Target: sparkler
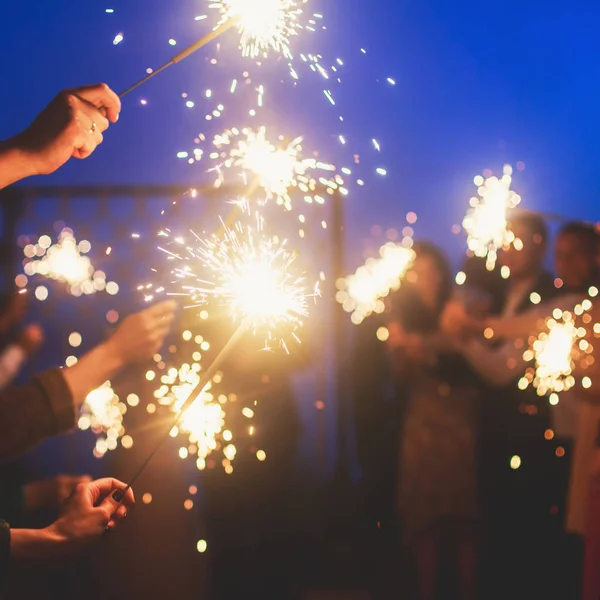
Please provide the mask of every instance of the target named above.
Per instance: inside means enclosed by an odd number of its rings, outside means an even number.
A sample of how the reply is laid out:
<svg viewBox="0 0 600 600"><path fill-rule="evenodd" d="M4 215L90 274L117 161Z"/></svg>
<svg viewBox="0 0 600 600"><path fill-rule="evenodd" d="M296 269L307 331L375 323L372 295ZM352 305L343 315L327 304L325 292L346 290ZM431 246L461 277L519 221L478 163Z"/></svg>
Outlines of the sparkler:
<svg viewBox="0 0 600 600"><path fill-rule="evenodd" d="M298 137L286 144L281 135L278 139L278 145L268 139L266 127L261 127L256 131L250 128L239 129L233 128L215 136L212 143L214 150L209 154L209 158L217 163L213 170L219 173L214 186L220 186L224 180L223 171L239 167L243 178L252 180L265 191L267 201L273 199L287 210L292 210L291 189L298 189L304 196L305 202L323 204L325 199L316 191L320 183L329 195L339 189L344 196L349 192L343 187L344 181L340 174L330 175L336 171L335 166L310 158L302 158L302 137Z"/></svg>
<svg viewBox="0 0 600 600"><path fill-rule="evenodd" d="M105 290L111 294L118 293L118 285L114 282L106 282L106 276L103 271L95 270L90 259L86 254L91 250L91 244L86 239L78 243L72 230L68 228L64 228L59 235L57 243L53 244L49 236L45 235L41 236L35 244L27 244L23 250L25 258L24 269L25 279L20 277L17 283L21 288L27 284L27 277L38 275L46 278L65 282L70 294L77 296L84 294L89 295L99 291ZM46 293L39 299L45 299Z"/></svg>
<svg viewBox="0 0 600 600"><path fill-rule="evenodd" d="M477 192L479 197L472 197L470 201L471 206L463 221L463 227L466 231L468 248L478 257L487 259L486 264L488 270L493 270L497 259L498 250L507 248L516 242L513 232L508 228L507 211L519 205L521 197L510 189L512 181L512 166L505 165L502 178L491 176L485 179L481 176L475 177L474 182L478 189Z"/></svg>
<svg viewBox="0 0 600 600"><path fill-rule="evenodd" d="M574 387L576 383L575 370L578 365L585 369L594 362L592 355L593 347L588 339L589 333L586 327L593 319L589 313L593 303L587 297L571 311L554 310L552 317L546 320L545 329L532 342L523 357L526 362L535 361L534 366L528 368L518 385L522 390L532 385L540 396L551 394L551 402L555 404L558 400L558 394ZM584 377L582 381L585 388L592 384L589 378ZM591 288L590 291L597 293L596 288Z"/></svg>
<svg viewBox="0 0 600 600"><path fill-rule="evenodd" d="M353 274L339 280L335 283L339 290L336 295L336 299L342 306L345 311L351 313L351 319L353 323L358 325L367 317L373 313L383 313L385 306L383 300L390 292L399 289L403 277L412 264L416 255L410 246L413 242L409 237L400 244L388 243L380 248L380 258L371 258Z"/></svg>
<svg viewBox="0 0 600 600"><path fill-rule="evenodd" d="M255 57L259 54L272 50L291 59L289 45L290 37L296 34L299 27L297 17L302 12L295 0L216 0L209 5L219 10L222 16L216 28L196 42L174 56L171 60L149 74L119 94L121 98L169 67L180 62L229 30L236 26L241 37L240 44L243 56Z"/></svg>
<svg viewBox="0 0 600 600"><path fill-rule="evenodd" d="M131 479L127 489L132 486L175 427L184 419L187 412L202 395L224 361L247 331L266 330L267 340L280 339L283 347L287 349L282 334L276 331L281 328L290 330L291 334L298 340L295 330L302 324L302 318L307 315L307 297L318 295L316 290L311 294L305 292L303 275L290 272L296 255L287 249L285 242L280 242L278 238L261 235L263 220L256 214L256 229L246 226L239 222L232 228L224 227L223 237L213 236L205 241L194 234L197 246L188 246L182 238L174 238L175 243L184 247L185 251L183 256L162 248L172 260L178 259L188 263L182 268L175 268L172 273L185 282L182 286L183 294L190 297L194 305L203 305L214 299L227 309L234 322L239 322L237 329L208 368L193 386L186 400L181 403L174 421L169 427L164 436ZM197 268L211 276L209 280L201 279L196 272ZM168 232L161 232L164 238Z"/></svg>
<svg viewBox="0 0 600 600"><path fill-rule="evenodd" d="M79 429L84 430L91 429L97 436L94 454L97 458L102 457L107 451L116 449L118 440L125 432L123 425L123 416L128 408L121 402L119 396L114 392L111 382L107 381L100 387L90 392L81 408L78 424Z"/></svg>
<svg viewBox="0 0 600 600"><path fill-rule="evenodd" d="M219 436L228 438L227 441L231 441L232 437L229 432L223 432L225 424L225 413L223 406L228 400L227 396L223 394L216 395L213 389L213 385L222 380L221 373L216 373L200 394L194 395L195 399L183 416L179 425L171 430L170 435L174 436L180 433L188 434L188 446L180 448L180 456L184 458L191 454L196 455L196 463L199 470L204 470L207 456L217 449ZM191 397L193 391L200 382L200 363L196 362L191 364L185 363L178 369L173 367L161 379L162 386L154 393L159 403L170 407L172 411L179 414L186 400ZM230 462L235 453L232 449L232 445L228 443L227 447L226 467L230 467Z"/></svg>

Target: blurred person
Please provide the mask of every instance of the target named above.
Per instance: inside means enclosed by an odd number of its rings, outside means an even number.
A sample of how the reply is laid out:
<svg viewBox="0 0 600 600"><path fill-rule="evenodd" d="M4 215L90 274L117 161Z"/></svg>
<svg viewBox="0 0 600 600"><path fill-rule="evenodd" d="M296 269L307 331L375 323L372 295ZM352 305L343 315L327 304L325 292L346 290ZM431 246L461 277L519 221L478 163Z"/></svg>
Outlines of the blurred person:
<svg viewBox="0 0 600 600"><path fill-rule="evenodd" d="M515 339L491 343L479 336L456 336L457 332L449 325L454 319L445 314L442 320L445 331L457 340L456 346L474 369L491 388L482 407L480 481L488 531L487 556L487 581L490 587L486 592L486 598L503 598L510 592L512 598L529 598L543 592L556 593L555 580L541 570L542 563L550 564L560 530L554 507L555 448L545 440L545 433L549 428L549 405L538 398L534 390L520 391L515 384L524 371L522 356L527 340ZM516 213L510 217L510 227L522 244L522 249L511 248L501 253L498 260L511 271L506 295L501 314L502 318L511 318L524 313L541 301L548 301L556 295L553 277L543 268L548 238L546 225L542 218L532 213Z"/></svg>
<svg viewBox="0 0 600 600"><path fill-rule="evenodd" d="M222 600L277 598L286 599L292 597L292 587L295 543L289 510L292 500L294 476L296 471L294 463L300 431L299 417L291 381L292 371L300 366L302 347L289 355L281 351L260 351L260 340L248 333L237 345L235 353L223 364L224 379L221 387L229 392L229 400L224 409L227 415L225 427L234 433L232 444L237 448L231 474L226 473L223 452L214 451L207 459L207 468L203 474L205 501L206 536L210 546L211 599ZM219 327L219 335L210 341L216 349L224 344L226 327ZM243 409L254 415L249 419L241 413Z"/></svg>
<svg viewBox="0 0 600 600"><path fill-rule="evenodd" d="M118 119L121 108L119 97L105 84L96 84L63 91L43 110L27 129L11 138L0 143L0 189L30 176L51 174L72 158L84 159L91 155L99 144L103 142L103 134L111 123L115 123Z"/></svg>
<svg viewBox="0 0 600 600"><path fill-rule="evenodd" d="M406 388L408 396L402 424L398 493L398 506L405 544L416 563L417 591L419 600L435 599L442 569L450 564L444 558L448 553L455 562L460 599L469 600L477 598L477 554L478 504L476 478L476 433L478 392L477 383L465 360L453 350L452 342L439 329L439 319L453 292L453 284L449 265L445 256L438 247L428 243L417 243L415 261L399 291L392 299L392 318L388 324L389 336L387 345L397 386Z"/></svg>

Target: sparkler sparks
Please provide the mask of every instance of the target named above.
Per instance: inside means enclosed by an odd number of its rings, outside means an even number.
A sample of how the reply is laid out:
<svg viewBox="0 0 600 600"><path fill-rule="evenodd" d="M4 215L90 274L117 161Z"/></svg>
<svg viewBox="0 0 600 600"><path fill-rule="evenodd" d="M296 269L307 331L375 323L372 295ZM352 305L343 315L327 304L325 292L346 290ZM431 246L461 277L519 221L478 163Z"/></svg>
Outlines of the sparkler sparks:
<svg viewBox="0 0 600 600"><path fill-rule="evenodd" d="M325 177L325 174L335 173L335 167L312 158L306 159L302 158L302 137L297 138L286 144L280 135L278 146L268 140L265 126L255 131L247 127L240 131L234 128L216 136L213 140L214 151L210 155L210 159L219 162L215 169L218 173L216 187L224 181L223 169L229 170L238 167L245 179L256 180L258 185L265 190L267 200L273 199L287 210L292 210L291 190L298 189L304 196L304 200L309 203L324 203L324 198L317 193L318 183L330 194L339 189L344 195L348 192L343 187L344 182L340 175Z"/></svg>
<svg viewBox="0 0 600 600"><path fill-rule="evenodd" d="M182 433L188 435L188 445L180 450L180 457L185 458L189 455L195 455L198 469L203 470L206 465L206 458L219 447L219 440L225 425L225 413L222 406L227 400L227 396L220 394L217 399L212 391L212 384L221 381L222 375L218 372L210 382L199 392L191 405L186 410L179 424L171 432L172 437ZM166 375L161 376L161 386L154 394L160 404L170 406L173 412L179 413L181 409L200 381L200 372L201 368L198 362L191 363L184 363L179 369L171 368ZM231 451L229 442L225 447L229 448L226 460L230 463L236 453Z"/></svg>
<svg viewBox="0 0 600 600"><path fill-rule="evenodd" d="M402 278L412 264L416 255L410 247L412 240L408 239L401 244L388 243L380 248L380 258L370 259L353 274L341 279L336 282L339 291L336 295L336 299L342 306L345 311L351 313L351 319L354 324L360 324L367 317L373 313L383 313L385 306L383 300L390 292L396 290L400 287Z"/></svg>
<svg viewBox="0 0 600 600"><path fill-rule="evenodd" d="M575 370L578 365L585 370L594 362L592 345L588 339L590 333L585 326L591 323L592 317L588 312L592 307L592 303L588 297L571 312L555 309L551 318L547 319L545 328L533 341L523 357L526 362L535 361L534 366L528 368L518 384L520 389L525 389L532 384L540 397L551 393L555 404L557 400L557 395L574 387L576 383ZM591 381L587 376L582 379L585 388L585 381ZM592 330L596 333L596 324Z"/></svg>
<svg viewBox="0 0 600 600"><path fill-rule="evenodd" d="M494 268L499 250L506 249L515 242L515 235L508 229L507 210L517 207L522 198L510 188L512 181L512 167L505 165L502 178L491 176L485 179L481 176L475 177L474 182L478 189L477 192L479 197L472 197L470 201L471 206L463 221L463 227L466 231L468 248L478 257L487 259L486 264L489 271Z"/></svg>
<svg viewBox="0 0 600 600"><path fill-rule="evenodd" d="M57 243L52 244L50 237L46 235L41 236L35 244L26 244L23 251L25 257L24 268L25 276L30 277L37 275L66 283L70 294L77 296L93 294L97 291L105 290L112 294L117 293L119 287L113 282L106 282L106 274L102 271L94 269L90 259L86 254L91 250L91 244L86 239L78 243L72 230L65 227L59 235ZM28 282L25 278L19 285L23 287Z"/></svg>
<svg viewBox="0 0 600 600"><path fill-rule="evenodd" d="M195 305L203 305L213 299L226 308L234 321L246 324L247 328L255 332L264 331L267 343L278 338L285 349L284 337L286 332L298 340L296 331L308 313L307 299L318 295L317 287L310 293L306 291L304 274L294 273L294 262L297 256L287 248L286 241L281 241L276 236L270 237L262 233L262 219L256 214L256 227L250 227L238 222L233 228L225 227L222 236L214 235L204 240L194 233L195 245L189 245L180 236L173 239L174 244L181 245L185 251L181 254L162 248L171 258L183 261L184 265L173 270L172 274L182 282L182 293L189 296Z"/></svg>
<svg viewBox="0 0 600 600"><path fill-rule="evenodd" d="M97 436L94 454L97 458L102 457L107 451L116 449L118 440L125 432L123 425L123 416L127 410L127 406L123 403L114 391L109 380L100 387L89 393L81 409L78 424L79 429L84 430L91 429Z"/></svg>
<svg viewBox="0 0 600 600"><path fill-rule="evenodd" d="M272 50L289 58L293 57L290 50L290 38L296 35L300 25L298 18L302 11L295 0L211 0L209 7L220 11L221 17L218 26L235 20L241 37L239 46L243 56L255 58Z"/></svg>

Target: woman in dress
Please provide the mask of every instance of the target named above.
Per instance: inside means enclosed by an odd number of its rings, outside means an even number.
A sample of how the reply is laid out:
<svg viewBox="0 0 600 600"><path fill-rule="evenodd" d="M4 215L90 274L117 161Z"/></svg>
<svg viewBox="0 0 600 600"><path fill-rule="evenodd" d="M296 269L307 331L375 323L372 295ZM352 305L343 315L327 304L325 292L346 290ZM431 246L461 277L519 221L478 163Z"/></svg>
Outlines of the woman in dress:
<svg viewBox="0 0 600 600"><path fill-rule="evenodd" d="M397 385L408 390L408 401L403 419L400 446L398 505L405 547L416 563L417 593L419 600L435 599L441 573L447 570L444 557L452 557L461 600L470 600L476 597L476 528L478 511L476 485L476 408L478 382L461 357L453 351L452 342L440 331L439 322L443 310L453 294L453 282L449 265L442 251L431 243L415 244L416 258L403 286L393 299L387 346Z"/></svg>

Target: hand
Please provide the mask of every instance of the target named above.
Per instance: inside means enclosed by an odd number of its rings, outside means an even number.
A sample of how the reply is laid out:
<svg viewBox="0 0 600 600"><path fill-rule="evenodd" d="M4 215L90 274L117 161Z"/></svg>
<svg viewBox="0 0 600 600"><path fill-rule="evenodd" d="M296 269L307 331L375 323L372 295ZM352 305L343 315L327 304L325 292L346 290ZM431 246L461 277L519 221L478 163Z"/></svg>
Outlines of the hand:
<svg viewBox="0 0 600 600"><path fill-rule="evenodd" d="M49 174L55 171L72 157L83 159L88 157L103 140L103 132L109 127L109 121L113 123L117 121L121 107L120 98L105 84L97 84L63 91L50 103L26 130L10 142L26 156L31 175Z"/></svg>
<svg viewBox="0 0 600 600"><path fill-rule="evenodd" d="M452 338L464 338L479 334L482 330L481 324L469 315L463 303L451 299L446 305L440 319L440 327L443 333Z"/></svg>
<svg viewBox="0 0 600 600"><path fill-rule="evenodd" d="M28 511L32 511L45 508L57 508L71 495L79 484L91 482L90 476L76 476L60 475L55 477L44 480L31 483L24 487L24 509Z"/></svg>
<svg viewBox="0 0 600 600"><path fill-rule="evenodd" d="M22 347L25 352L30 356L32 355L40 348L44 341L44 332L40 325L35 323L26 326L17 339L17 344Z"/></svg>
<svg viewBox="0 0 600 600"><path fill-rule="evenodd" d="M151 359L161 347L172 323L177 305L172 301L164 301L149 308L126 318L107 343L124 365Z"/></svg>
<svg viewBox="0 0 600 600"><path fill-rule="evenodd" d="M63 504L62 513L58 520L47 528L51 537L59 542L62 547L67 551L77 550L92 541L102 536L106 530L111 530L126 517L128 509L134 506L135 500L131 488L127 492L121 505L111 496L115 490L124 490L127 485L113 478L106 478L87 483L81 483L77 485L73 493Z"/></svg>
<svg viewBox="0 0 600 600"><path fill-rule="evenodd" d="M387 324L387 327L389 335L386 343L387 347L391 350L404 346L406 342L407 335L403 327L396 321L392 321Z"/></svg>

